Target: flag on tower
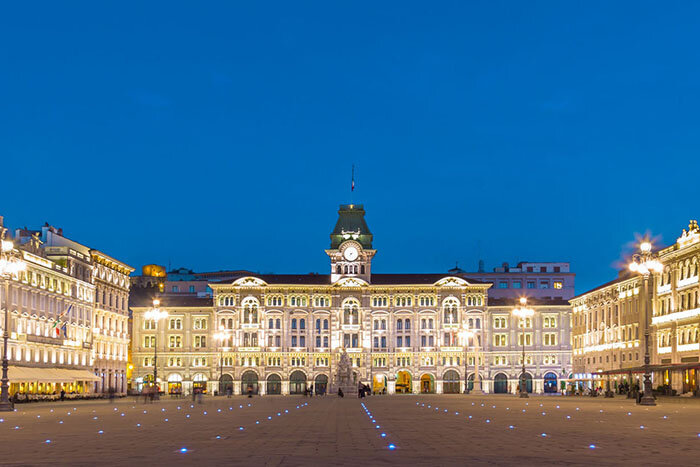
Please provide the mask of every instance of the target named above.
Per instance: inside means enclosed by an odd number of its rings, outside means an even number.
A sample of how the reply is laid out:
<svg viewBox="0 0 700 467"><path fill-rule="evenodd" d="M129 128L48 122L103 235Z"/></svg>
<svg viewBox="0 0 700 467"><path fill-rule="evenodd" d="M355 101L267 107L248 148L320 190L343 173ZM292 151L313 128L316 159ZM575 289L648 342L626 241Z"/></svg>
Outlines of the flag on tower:
<svg viewBox="0 0 700 467"><path fill-rule="evenodd" d="M351 188L351 192L354 191L355 186L354 173L354 163L352 166L352 173Z"/></svg>

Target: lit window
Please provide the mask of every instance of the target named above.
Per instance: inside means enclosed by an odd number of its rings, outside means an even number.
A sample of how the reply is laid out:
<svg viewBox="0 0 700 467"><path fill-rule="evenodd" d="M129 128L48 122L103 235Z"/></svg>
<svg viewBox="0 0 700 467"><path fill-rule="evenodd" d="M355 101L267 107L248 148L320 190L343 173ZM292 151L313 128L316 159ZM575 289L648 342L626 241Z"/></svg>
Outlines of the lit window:
<svg viewBox="0 0 700 467"><path fill-rule="evenodd" d="M563 282L561 281L554 281L553 284L553 288L556 289L562 289L563 287Z"/></svg>

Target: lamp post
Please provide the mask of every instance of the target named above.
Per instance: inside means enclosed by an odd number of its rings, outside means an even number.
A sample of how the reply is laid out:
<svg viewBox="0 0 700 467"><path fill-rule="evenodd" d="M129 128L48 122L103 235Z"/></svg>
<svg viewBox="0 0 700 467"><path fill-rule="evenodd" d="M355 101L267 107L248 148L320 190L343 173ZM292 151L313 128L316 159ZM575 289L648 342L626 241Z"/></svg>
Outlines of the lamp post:
<svg viewBox="0 0 700 467"><path fill-rule="evenodd" d="M157 299L153 299L153 307L145 313L145 318L154 322L155 337L154 344L154 361L153 382L156 388L156 392L155 397L158 398L159 396L159 392L157 382L157 351L158 321L168 316L167 311L159 308L160 302L161 301Z"/></svg>
<svg viewBox="0 0 700 467"><path fill-rule="evenodd" d="M220 331L215 334L214 336L217 341L219 345L219 369L218 392L221 396L221 381L223 374L223 348L222 343L228 338L228 334L225 332L225 328L220 328Z"/></svg>
<svg viewBox="0 0 700 467"><path fill-rule="evenodd" d="M520 319L522 331L522 371L520 381L520 387L519 398L528 398L529 396L527 391L525 374L526 370L525 365L525 319L534 316L534 310L530 308L527 308L527 298L521 296L520 301L520 306L513 309L513 314Z"/></svg>
<svg viewBox="0 0 700 467"><path fill-rule="evenodd" d="M481 382L479 372L479 355L478 353L479 349L477 332L468 328L467 328L460 332L460 335L464 343L465 349L465 387L464 394L470 392L468 388L468 353L469 339L473 339L475 356L474 373L474 386L471 392L478 394L482 394Z"/></svg>
<svg viewBox="0 0 700 467"><path fill-rule="evenodd" d="M9 382L8 371L9 367L8 352L8 347L10 320L9 284L12 276L26 269L26 263L23 261L20 253L14 250L13 242L8 240L4 240L4 235L6 231L3 229L0 236L1 241L0 252L0 275L5 281L5 308L3 340L2 377L1 383L0 406L0 411L13 411L14 407L9 397Z"/></svg>
<svg viewBox="0 0 700 467"><path fill-rule="evenodd" d="M645 344L644 367L643 395L640 401L640 405L652 406L656 405L652 392L652 387L650 369L650 352L649 337L650 319L649 315L651 298L652 300L653 273L660 273L663 269L663 265L652 252L652 246L650 242L646 241L640 244L640 253L635 254L629 264L629 270L640 275L643 277L644 291L644 322L645 326L644 337Z"/></svg>

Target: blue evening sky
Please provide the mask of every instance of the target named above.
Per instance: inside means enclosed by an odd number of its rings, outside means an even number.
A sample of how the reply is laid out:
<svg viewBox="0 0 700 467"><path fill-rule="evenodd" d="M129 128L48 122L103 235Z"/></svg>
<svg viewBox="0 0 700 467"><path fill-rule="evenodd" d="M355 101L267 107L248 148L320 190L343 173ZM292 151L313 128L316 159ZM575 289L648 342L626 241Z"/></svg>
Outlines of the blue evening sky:
<svg viewBox="0 0 700 467"><path fill-rule="evenodd" d="M328 272L327 248L338 205L350 201L350 165L357 164L355 202L364 203L375 239L377 272L442 272L456 265L474 271L481 257L489 270L505 261L570 261L577 275L577 293L610 279L637 234L650 231L666 244L673 242L690 219L700 217L698 201L700 78L700 6L694 2L326 2L73 2L16 2L5 5L0 22L0 145L2 192L0 211L10 226L37 228L46 221L64 228L66 235L138 267L149 262L207 270L244 268L264 272Z"/></svg>

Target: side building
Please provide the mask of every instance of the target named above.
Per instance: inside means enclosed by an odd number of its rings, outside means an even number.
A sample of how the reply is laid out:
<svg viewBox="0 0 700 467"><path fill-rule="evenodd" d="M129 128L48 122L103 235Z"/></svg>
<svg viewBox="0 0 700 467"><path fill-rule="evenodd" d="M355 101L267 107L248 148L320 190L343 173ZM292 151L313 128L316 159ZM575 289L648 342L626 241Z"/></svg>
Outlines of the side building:
<svg viewBox="0 0 700 467"><path fill-rule="evenodd" d="M197 387L212 391L246 392L249 388L259 394L298 394L312 386L316 392L334 391L338 384L338 369L341 355L348 354L355 383L369 384L375 393L458 393L480 387L487 392L515 392L521 370L522 345L524 341L528 389L535 392L559 392L571 376L570 306L564 299L533 299L528 302L536 314L523 323L512 315L518 301L510 298L490 298L492 285L459 272L443 274L383 274L372 271L373 237L366 223L362 205L341 205L327 254L330 261L329 274L255 274L247 272L209 283L213 297L190 295L164 287L144 287L143 298L137 298L137 289L132 290L134 388L150 382L156 369L160 391L188 392ZM154 297L160 299L159 309L168 315L157 323L147 317Z"/></svg>
<svg viewBox="0 0 700 467"><path fill-rule="evenodd" d="M700 394L698 380L700 369L700 286L698 282L700 259L700 230L696 221L691 221L689 229L684 231L673 245L654 251L653 255L662 265L662 272L649 274L649 293L645 292L643 278L628 271L621 271L618 278L572 299L573 313L574 375L580 387L595 387L617 389L621 385L641 385L644 371L644 333L649 325L650 339L651 373L654 388L670 394Z"/></svg>
<svg viewBox="0 0 700 467"><path fill-rule="evenodd" d="M100 339L94 328L98 312L97 293L102 287L94 275L100 276L98 262L110 257L64 237L62 231L47 224L38 230L17 229L12 239L0 221L0 227L6 240L13 241L13 251L21 260L25 270L8 277L5 281L1 302L5 312L10 312L9 343L8 348L10 392L39 398L53 396L62 390L78 396L100 392L104 387L100 367L112 366L114 378L113 386L119 393L126 376L126 355L129 339L126 324L128 310L126 300L129 288L128 275L133 269L110 258L114 265L119 264L121 279L114 285L125 299L119 312L115 304L113 311L122 314L120 319L112 319L113 326L109 331L109 340L114 343L109 352L100 353ZM123 333L118 333L120 320L123 324ZM106 359L109 363L100 364L100 358Z"/></svg>

